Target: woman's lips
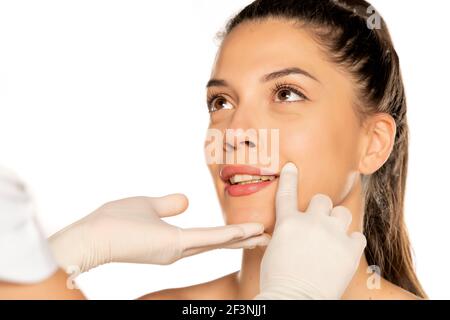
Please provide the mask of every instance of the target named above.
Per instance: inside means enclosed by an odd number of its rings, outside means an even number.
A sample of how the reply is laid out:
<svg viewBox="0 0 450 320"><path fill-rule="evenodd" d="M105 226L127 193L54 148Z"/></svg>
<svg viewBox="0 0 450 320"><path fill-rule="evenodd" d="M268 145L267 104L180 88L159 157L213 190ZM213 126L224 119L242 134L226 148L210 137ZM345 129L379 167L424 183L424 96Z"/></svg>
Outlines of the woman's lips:
<svg viewBox="0 0 450 320"><path fill-rule="evenodd" d="M239 184L232 185L228 183L226 183L225 190L231 196L242 196L249 195L255 193L264 188L273 182L276 179L262 182L255 183L241 184L243 185Z"/></svg>
<svg viewBox="0 0 450 320"><path fill-rule="evenodd" d="M261 168L245 165L226 165L221 168L220 173L220 177L225 184L224 190L231 196L242 196L249 195L255 193L268 186L278 178L278 174L263 168ZM249 175L270 176L274 176L275 178L271 180L253 183L239 184L231 184L229 179L235 175Z"/></svg>

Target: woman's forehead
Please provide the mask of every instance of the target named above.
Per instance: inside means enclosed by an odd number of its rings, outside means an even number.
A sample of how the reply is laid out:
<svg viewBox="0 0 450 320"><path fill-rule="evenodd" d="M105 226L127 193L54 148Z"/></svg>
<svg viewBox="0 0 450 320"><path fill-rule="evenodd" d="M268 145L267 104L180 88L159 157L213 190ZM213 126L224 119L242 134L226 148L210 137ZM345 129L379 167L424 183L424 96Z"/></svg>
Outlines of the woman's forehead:
<svg viewBox="0 0 450 320"><path fill-rule="evenodd" d="M324 58L319 46L306 31L301 29L281 20L269 20L262 22L246 22L232 30L230 34L225 37L216 56L211 73L212 77L225 77L238 74L242 75L247 73L258 74L263 74L286 67L296 66L307 71L312 74L319 73L318 69L328 68L332 67Z"/></svg>

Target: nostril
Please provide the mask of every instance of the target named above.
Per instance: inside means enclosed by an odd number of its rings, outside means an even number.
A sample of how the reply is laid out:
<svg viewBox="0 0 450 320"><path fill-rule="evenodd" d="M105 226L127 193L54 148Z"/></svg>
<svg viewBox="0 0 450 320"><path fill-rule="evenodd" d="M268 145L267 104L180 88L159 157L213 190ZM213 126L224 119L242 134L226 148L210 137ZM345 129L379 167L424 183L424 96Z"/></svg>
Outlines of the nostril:
<svg viewBox="0 0 450 320"><path fill-rule="evenodd" d="M226 152L231 152L237 150L237 147L233 144L226 142L223 145L223 151ZM239 144L243 144L250 148L255 148L256 146L256 144L251 141L247 140L239 142Z"/></svg>
<svg viewBox="0 0 450 320"><path fill-rule="evenodd" d="M223 151L226 152L230 152L234 150L235 148L234 146L229 143L225 143L223 147Z"/></svg>
<svg viewBox="0 0 450 320"><path fill-rule="evenodd" d="M254 143L250 141L247 140L245 141L240 142L243 143L247 145L249 147L254 148L256 146L255 143Z"/></svg>

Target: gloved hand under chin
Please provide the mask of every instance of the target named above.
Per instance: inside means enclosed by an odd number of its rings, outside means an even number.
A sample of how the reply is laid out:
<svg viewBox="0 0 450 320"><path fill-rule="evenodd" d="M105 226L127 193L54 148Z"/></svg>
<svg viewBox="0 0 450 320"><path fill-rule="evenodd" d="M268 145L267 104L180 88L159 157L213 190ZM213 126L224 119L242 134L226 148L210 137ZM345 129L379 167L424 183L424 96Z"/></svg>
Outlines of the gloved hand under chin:
<svg viewBox="0 0 450 320"><path fill-rule="evenodd" d="M160 218L176 215L186 210L188 203L187 198L181 194L174 194L161 197L134 197L110 202L102 206L84 218L58 232L49 239L52 250L60 266L70 273L75 266L81 273L103 264L111 262L143 263L152 264L170 264L184 257L219 248L246 248L267 244L270 237L263 233L264 228L262 224L256 223L249 223L207 228L193 228L185 229L174 226L165 222Z"/></svg>

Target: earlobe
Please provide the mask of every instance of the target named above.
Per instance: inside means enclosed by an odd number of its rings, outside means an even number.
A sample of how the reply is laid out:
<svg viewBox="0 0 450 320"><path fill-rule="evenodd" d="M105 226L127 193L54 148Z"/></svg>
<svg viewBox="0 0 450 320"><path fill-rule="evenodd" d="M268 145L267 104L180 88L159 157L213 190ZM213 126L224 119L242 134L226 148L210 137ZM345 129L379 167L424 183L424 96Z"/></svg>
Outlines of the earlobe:
<svg viewBox="0 0 450 320"><path fill-rule="evenodd" d="M367 125L366 135L364 140L362 156L361 156L359 168L360 173L368 175L375 172L384 165L391 153L394 145L396 133L396 125L393 117L385 113L380 113L371 117Z"/></svg>

